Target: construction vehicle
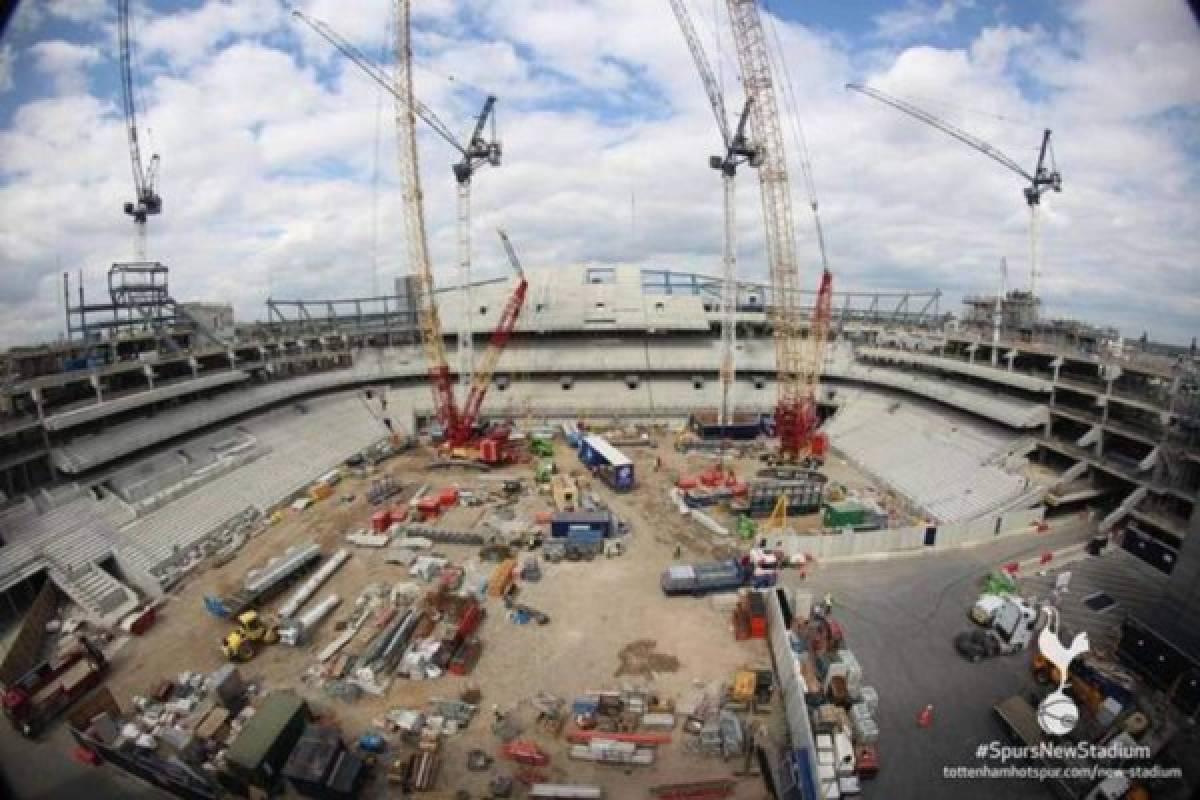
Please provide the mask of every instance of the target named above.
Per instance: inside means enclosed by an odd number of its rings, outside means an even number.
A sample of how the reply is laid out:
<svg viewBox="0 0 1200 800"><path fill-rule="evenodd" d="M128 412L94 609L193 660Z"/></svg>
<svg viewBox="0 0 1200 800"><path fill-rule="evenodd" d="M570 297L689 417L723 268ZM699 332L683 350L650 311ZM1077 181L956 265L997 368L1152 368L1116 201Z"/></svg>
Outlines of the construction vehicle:
<svg viewBox="0 0 1200 800"><path fill-rule="evenodd" d="M743 587L768 588L775 585L777 576L774 571L757 569L748 559L732 560L718 562L672 566L662 572L660 579L660 586L666 596L689 595L697 597L716 592L734 591Z"/></svg>
<svg viewBox="0 0 1200 800"><path fill-rule="evenodd" d="M767 39L756 0L726 0L749 114L750 139L754 142L764 220L767 256L771 287L771 305L768 311L775 344L777 372L774 425L779 441L776 462L794 464L811 455L823 456L828 441L818 431L820 420L817 403L820 374L832 313L832 276L826 264L822 272L814 308L809 315L801 309L802 295L796 252L787 156L783 144L783 126L777 104ZM810 186L810 201L815 215L818 209ZM824 259L824 247L818 224L818 238Z"/></svg>
<svg viewBox="0 0 1200 800"><path fill-rule="evenodd" d="M1041 608L1016 597L1007 597L994 614L990 624L987 628L960 633L955 637L954 644L957 651L969 661L977 662L985 658L1016 653L1025 650L1033 639L1041 616Z"/></svg>
<svg viewBox="0 0 1200 800"><path fill-rule="evenodd" d="M251 610L240 614L237 618L238 627L226 635L222 642L222 652L229 661L249 662L264 645L275 644L279 639L279 633L276 625L265 623L258 612Z"/></svg>
<svg viewBox="0 0 1200 800"><path fill-rule="evenodd" d="M751 143L745 132L753 97L747 93L736 127L731 129L721 85L712 70L683 0L671 0L671 5L707 94L723 142L723 154L709 157L709 166L721 173L723 188L724 227L721 308L722 349L720 375L722 391L718 422L723 429L731 422L733 409L731 399L735 375L737 285L736 252L736 206L735 193L737 168L743 164L757 168L763 161L763 152ZM720 451L723 462L725 447L723 442Z"/></svg>
<svg viewBox="0 0 1200 800"><path fill-rule="evenodd" d="M394 75L389 75L326 24L299 11L292 12L361 68L369 77L395 98L398 153L398 181L403 204L408 263L417 280L416 305L421 338L425 349L437 423L443 435L443 454L459 448L465 456L490 464L509 463L516 459L508 444L508 427L501 426L485 431L478 426L480 410L500 358L523 306L529 284L506 233L498 232L519 280L502 312L477 370L473 370L470 318L469 279L463 280L464 311L459 336L460 377L471 386L461 408L457 403L446 356L426 232L417 147L416 121L418 117L461 155L461 160L452 166L458 190L458 234L460 269L469 274L469 246L470 180L476 168L484 163L499 165L500 145L483 139L483 129L496 101L489 94L467 144L460 143L441 120L412 93L411 9L408 0L398 0L396 40L397 63Z"/></svg>
<svg viewBox="0 0 1200 800"><path fill-rule="evenodd" d="M99 684L108 667L108 662L101 650L84 635L78 638L79 646L54 659L43 661L5 689L3 696L4 713L14 728L28 738L36 738L53 719Z"/></svg>
<svg viewBox="0 0 1200 800"><path fill-rule="evenodd" d="M758 531L758 527L754 520L745 514L738 514L736 525L736 530L739 537L744 540L753 540L757 535Z"/></svg>
<svg viewBox="0 0 1200 800"><path fill-rule="evenodd" d="M551 477L550 485L554 506L560 512L568 512L576 510L578 503L578 487L572 476L565 474L558 474Z"/></svg>

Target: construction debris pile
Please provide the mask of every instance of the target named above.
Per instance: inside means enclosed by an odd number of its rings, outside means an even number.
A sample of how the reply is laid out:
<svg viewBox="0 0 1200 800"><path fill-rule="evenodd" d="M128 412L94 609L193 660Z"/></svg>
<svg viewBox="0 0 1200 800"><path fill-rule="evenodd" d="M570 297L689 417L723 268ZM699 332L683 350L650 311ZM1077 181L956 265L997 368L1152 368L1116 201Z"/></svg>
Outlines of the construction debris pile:
<svg viewBox="0 0 1200 800"><path fill-rule="evenodd" d="M814 605L810 594L797 593L794 607L796 611L789 638L804 684L805 701L811 710L811 722L816 744L816 755L823 796L832 797L859 793L859 780L873 777L879 770L877 747L880 731L876 720L879 698L873 687L864 685L862 667L852 651L846 645L843 627L832 615L832 609L826 604Z"/></svg>
<svg viewBox="0 0 1200 800"><path fill-rule="evenodd" d="M85 700L70 717L71 732L79 746L75 757L96 763L100 758L183 797L218 797L227 792L242 796L268 795L279 791L282 776L303 796L339 800L357 797L367 775L367 763L345 747L340 730L331 725L315 725L307 702L291 691L264 692L262 687L245 680L235 666L227 665L210 674L187 672L163 681L145 696L132 697L132 711L124 713L107 687Z"/></svg>

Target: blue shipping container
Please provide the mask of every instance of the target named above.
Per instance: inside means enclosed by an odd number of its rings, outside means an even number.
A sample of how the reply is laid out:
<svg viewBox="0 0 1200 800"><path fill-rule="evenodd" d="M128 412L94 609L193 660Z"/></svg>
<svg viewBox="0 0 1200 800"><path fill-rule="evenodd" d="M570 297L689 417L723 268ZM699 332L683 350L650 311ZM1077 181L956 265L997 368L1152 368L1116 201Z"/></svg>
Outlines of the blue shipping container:
<svg viewBox="0 0 1200 800"><path fill-rule="evenodd" d="M590 529L586 527L573 527L568 530L566 538L569 544L596 544L602 542L605 537L604 533L600 531Z"/></svg>
<svg viewBox="0 0 1200 800"><path fill-rule="evenodd" d="M555 514L551 519L551 535L557 538L566 537L577 531L591 531L603 538L615 535L617 525L615 517L610 512L567 512Z"/></svg>

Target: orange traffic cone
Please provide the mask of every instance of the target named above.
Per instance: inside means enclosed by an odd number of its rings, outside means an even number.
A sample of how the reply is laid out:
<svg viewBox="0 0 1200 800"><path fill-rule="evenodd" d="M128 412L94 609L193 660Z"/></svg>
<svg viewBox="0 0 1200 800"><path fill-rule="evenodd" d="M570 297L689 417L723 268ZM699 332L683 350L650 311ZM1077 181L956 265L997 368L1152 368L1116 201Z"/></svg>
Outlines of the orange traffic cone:
<svg viewBox="0 0 1200 800"><path fill-rule="evenodd" d="M931 728L933 723L933 704L927 704L918 715L917 720L918 726L924 728Z"/></svg>

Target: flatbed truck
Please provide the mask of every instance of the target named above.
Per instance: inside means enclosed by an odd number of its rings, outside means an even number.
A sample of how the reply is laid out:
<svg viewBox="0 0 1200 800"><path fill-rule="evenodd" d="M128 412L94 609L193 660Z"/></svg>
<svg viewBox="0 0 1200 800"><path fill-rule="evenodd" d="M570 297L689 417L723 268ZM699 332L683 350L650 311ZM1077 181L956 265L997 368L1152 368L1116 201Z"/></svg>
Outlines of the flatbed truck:
<svg viewBox="0 0 1200 800"><path fill-rule="evenodd" d="M59 715L100 683L108 667L108 662L98 647L85 637L80 636L78 647L58 658L45 661L5 688L3 699L4 714L16 730L28 738L35 738Z"/></svg>
<svg viewBox="0 0 1200 800"><path fill-rule="evenodd" d="M660 575L660 586L666 596L690 595L698 597L711 593L734 591L743 587L768 588L775 585L776 573L771 570L758 569L747 559L740 561L731 559L725 561L687 565L671 566Z"/></svg>

